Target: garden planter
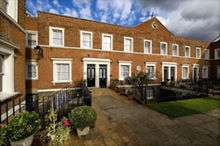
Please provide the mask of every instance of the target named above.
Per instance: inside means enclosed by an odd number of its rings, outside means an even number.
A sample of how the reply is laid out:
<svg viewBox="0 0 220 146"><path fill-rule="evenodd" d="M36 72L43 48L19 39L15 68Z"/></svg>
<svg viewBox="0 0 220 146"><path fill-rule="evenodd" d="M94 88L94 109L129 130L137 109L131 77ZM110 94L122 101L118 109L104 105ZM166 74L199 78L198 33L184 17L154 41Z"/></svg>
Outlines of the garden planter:
<svg viewBox="0 0 220 146"><path fill-rule="evenodd" d="M11 142L11 146L31 146L34 138L34 134L22 140L16 141Z"/></svg>
<svg viewBox="0 0 220 146"><path fill-rule="evenodd" d="M90 127L87 127L83 128L77 128L77 132L78 136L84 136L88 134L90 129Z"/></svg>

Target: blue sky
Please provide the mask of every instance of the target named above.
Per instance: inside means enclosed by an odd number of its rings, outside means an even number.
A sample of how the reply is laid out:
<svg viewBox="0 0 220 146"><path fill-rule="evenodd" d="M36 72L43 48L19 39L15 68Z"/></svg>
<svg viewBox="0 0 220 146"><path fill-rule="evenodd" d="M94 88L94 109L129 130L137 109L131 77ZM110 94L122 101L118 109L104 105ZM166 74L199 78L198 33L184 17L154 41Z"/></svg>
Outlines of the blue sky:
<svg viewBox="0 0 220 146"><path fill-rule="evenodd" d="M82 18L104 22L126 26L134 26L148 19L152 13L172 32L177 35L180 35L199 39L212 40L219 34L220 30L220 13L219 9L220 1L218 0L210 0L206 1L200 0L27 0L27 8L35 17L38 11L44 11L53 13Z"/></svg>

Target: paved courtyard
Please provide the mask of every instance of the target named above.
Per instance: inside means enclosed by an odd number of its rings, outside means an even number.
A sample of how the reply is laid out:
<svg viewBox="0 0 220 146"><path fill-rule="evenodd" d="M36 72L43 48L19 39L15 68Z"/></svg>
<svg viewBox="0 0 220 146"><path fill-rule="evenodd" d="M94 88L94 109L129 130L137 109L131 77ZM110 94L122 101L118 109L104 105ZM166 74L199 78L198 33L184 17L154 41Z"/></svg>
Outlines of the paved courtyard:
<svg viewBox="0 0 220 146"><path fill-rule="evenodd" d="M137 103L135 101L129 100L125 97L119 95L113 91L109 89L93 89L93 106L96 110L98 114L97 120L95 128L91 130L91 134L85 137L79 138L76 136L72 136L70 140L65 145L80 145L85 146L89 145L104 146L140 146L144 145L149 146L216 146L220 144L220 109L217 109L205 114L198 114L191 116L182 117L173 119L171 119L164 115L152 110L147 107Z"/></svg>

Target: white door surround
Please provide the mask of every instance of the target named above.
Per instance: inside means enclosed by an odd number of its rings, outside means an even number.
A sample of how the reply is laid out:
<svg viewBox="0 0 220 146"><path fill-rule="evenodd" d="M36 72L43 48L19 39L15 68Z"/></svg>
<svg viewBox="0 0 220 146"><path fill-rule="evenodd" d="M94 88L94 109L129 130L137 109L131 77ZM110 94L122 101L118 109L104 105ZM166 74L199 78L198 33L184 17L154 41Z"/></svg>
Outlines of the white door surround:
<svg viewBox="0 0 220 146"><path fill-rule="evenodd" d="M15 88L14 87L14 56L15 58L14 52L14 48L9 46L9 45L0 44L0 54L3 55L4 59L3 57L3 71L2 84L3 82L2 87L2 92L5 93L14 93Z"/></svg>
<svg viewBox="0 0 220 146"><path fill-rule="evenodd" d="M168 67L168 78L170 81L171 77L171 67L175 67L175 81L177 81L177 63L173 62L162 62L162 81L164 81L164 67Z"/></svg>
<svg viewBox="0 0 220 146"><path fill-rule="evenodd" d="M109 59L93 58L85 58L81 59L83 60L83 79L86 80L87 80L87 65L90 64L94 64L95 66L95 87L97 87L98 88L100 84L99 83L99 65L104 64L102 65L107 65L107 88L110 84L110 66L111 60Z"/></svg>

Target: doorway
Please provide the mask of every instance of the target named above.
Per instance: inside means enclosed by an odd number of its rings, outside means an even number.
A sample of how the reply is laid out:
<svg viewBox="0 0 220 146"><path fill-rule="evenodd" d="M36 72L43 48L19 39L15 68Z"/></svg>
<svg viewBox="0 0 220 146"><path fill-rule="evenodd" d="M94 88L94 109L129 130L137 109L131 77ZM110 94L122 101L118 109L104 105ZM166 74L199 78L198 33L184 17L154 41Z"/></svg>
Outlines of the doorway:
<svg viewBox="0 0 220 146"><path fill-rule="evenodd" d="M107 65L102 65L104 64L100 65L99 66L99 86L102 88L106 88L107 86Z"/></svg>
<svg viewBox="0 0 220 146"><path fill-rule="evenodd" d="M87 64L87 86L90 87L95 87L95 64Z"/></svg>

